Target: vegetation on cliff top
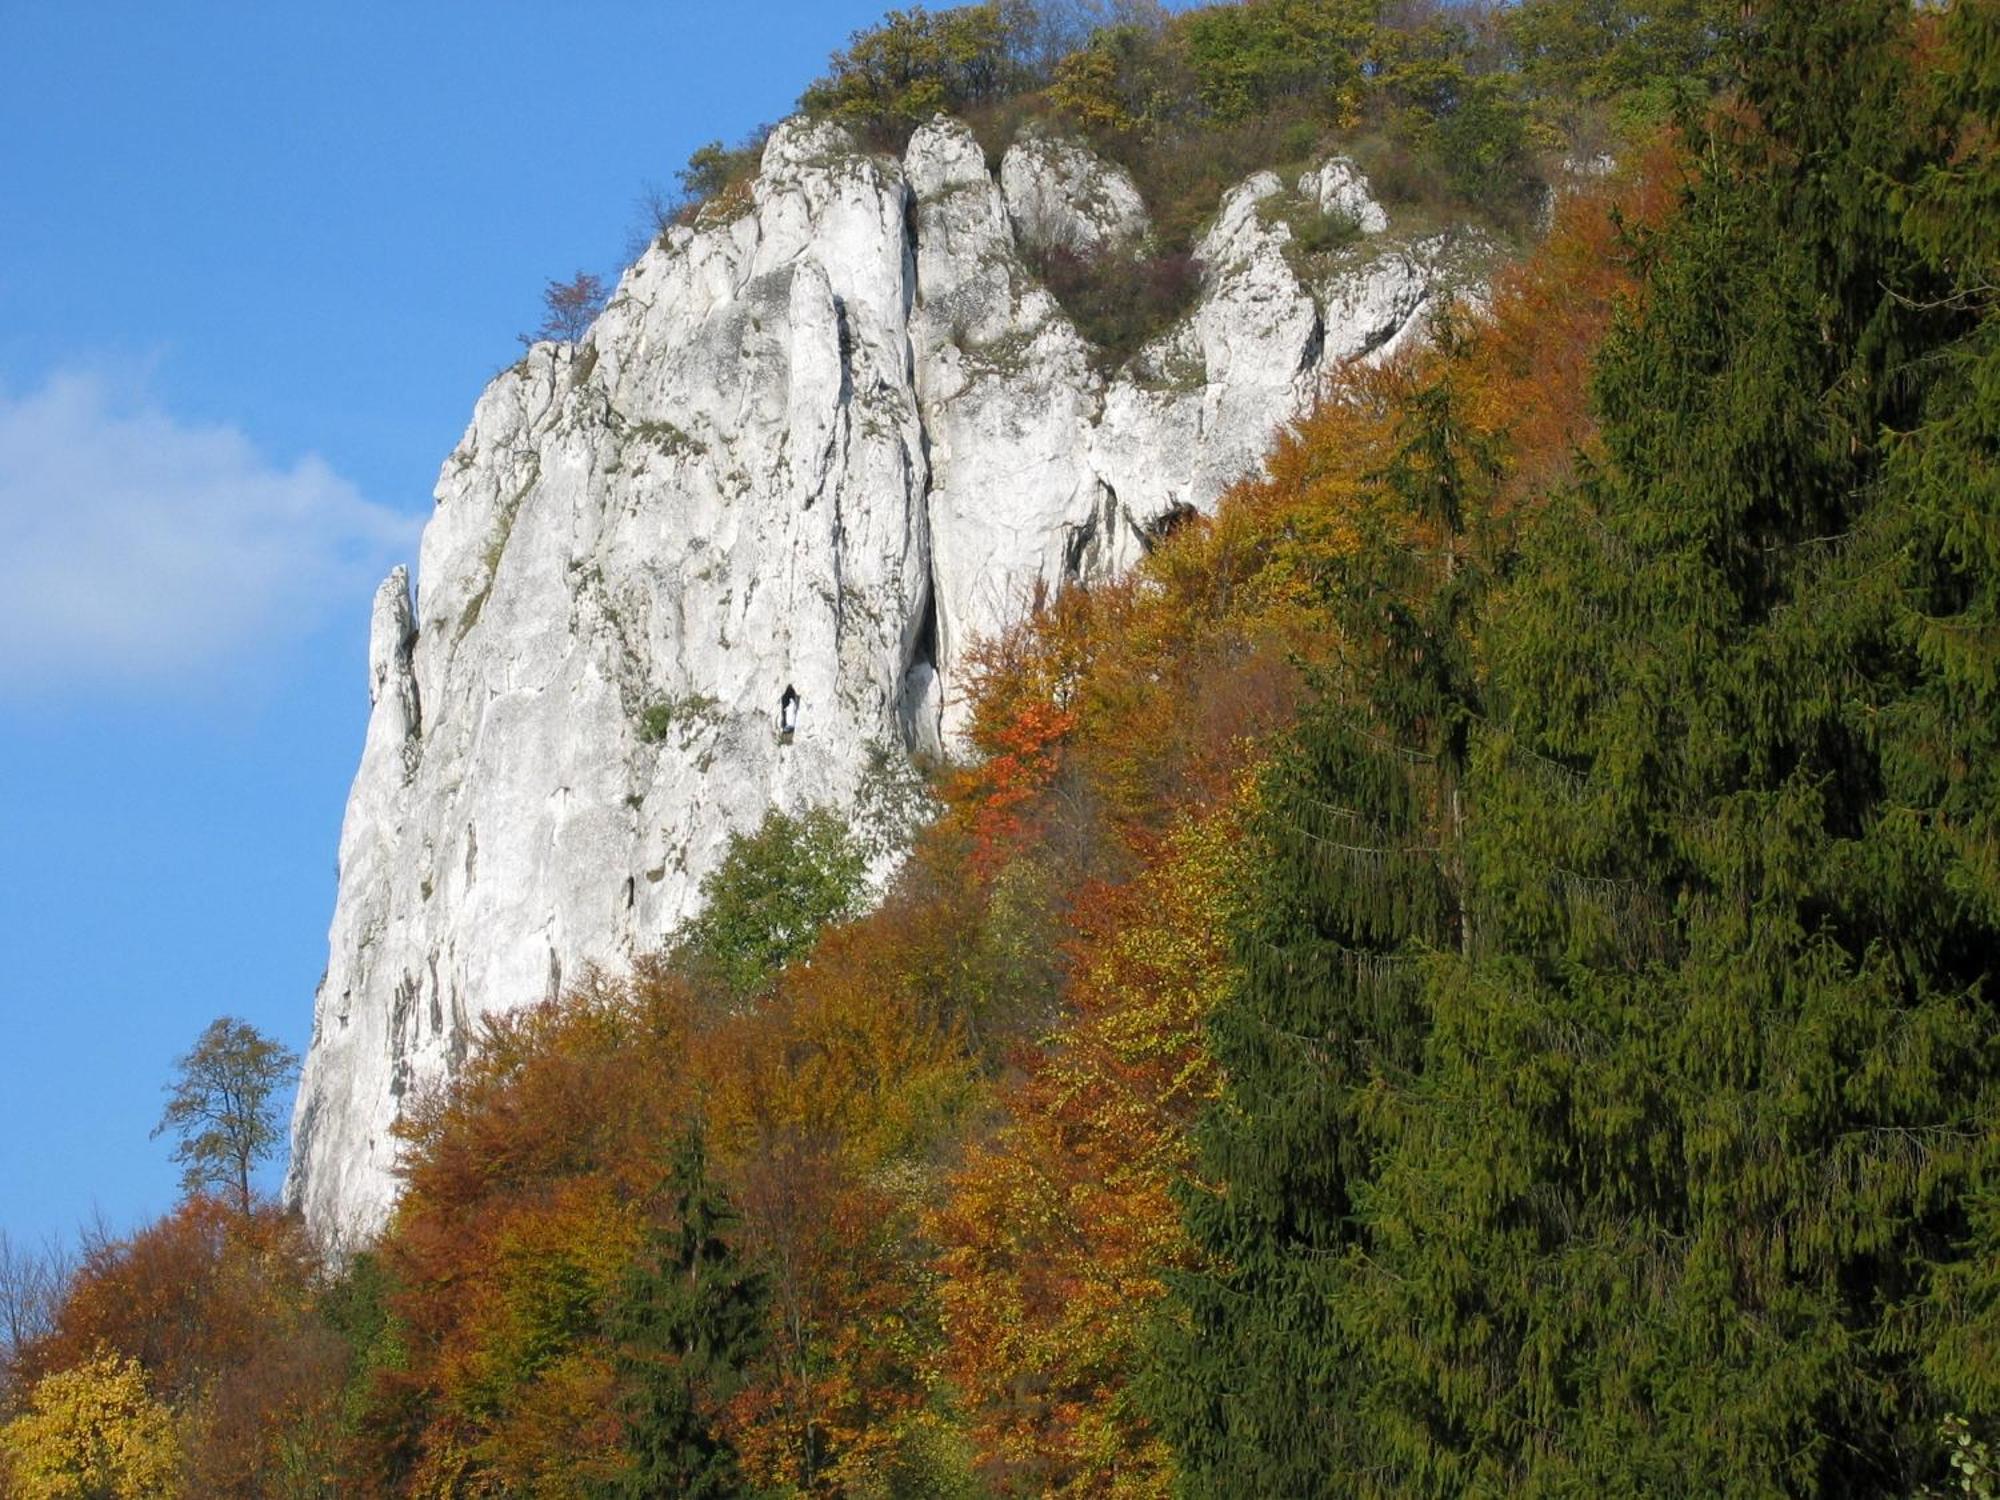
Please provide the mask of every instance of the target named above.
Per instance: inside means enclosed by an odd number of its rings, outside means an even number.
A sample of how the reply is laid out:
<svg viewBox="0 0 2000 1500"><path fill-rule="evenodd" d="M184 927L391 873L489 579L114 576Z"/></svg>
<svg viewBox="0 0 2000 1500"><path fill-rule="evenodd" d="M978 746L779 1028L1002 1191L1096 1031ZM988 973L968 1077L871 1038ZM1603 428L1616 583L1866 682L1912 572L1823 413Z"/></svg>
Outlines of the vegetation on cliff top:
<svg viewBox="0 0 2000 1500"><path fill-rule="evenodd" d="M1032 267L1114 369L1188 310L1200 281L1192 252L1225 191L1261 169L1277 169L1290 180L1336 151L1355 158L1390 209L1408 226L1478 223L1516 240L1531 231L1550 198L1664 121L1679 103L1706 100L1723 75L1731 24L1741 11L1726 0L1521 0L1249 0L1170 11L1153 0L993 0L936 11L911 6L858 33L799 101L806 112L843 123L871 148L901 152L915 128L943 110L970 122L995 167L1025 125L1078 137L1131 172L1153 219L1146 244L1087 254L1070 247L1027 247ZM761 129L733 150L712 141L680 173L680 199L654 198L655 219L694 218L712 201L731 213L744 198L767 132Z"/></svg>
<svg viewBox="0 0 2000 1500"><path fill-rule="evenodd" d="M1159 224L1162 250L1185 252L1222 190L1257 169L1303 159L1336 146L1353 150L1390 196L1523 225L1540 206L1544 189L1565 160L1594 159L1639 127L1662 122L1678 97L1704 98L1720 75L1729 22L1741 9L1715 0L1637 0L1613 4L1531 0L1512 6L1449 0L1254 0L1171 12L1148 0L990 0L934 13L913 6L860 33L801 98L804 109L850 124L874 143L898 149L913 128L941 110L969 118L997 157L1028 118L1080 135L1134 172Z"/></svg>

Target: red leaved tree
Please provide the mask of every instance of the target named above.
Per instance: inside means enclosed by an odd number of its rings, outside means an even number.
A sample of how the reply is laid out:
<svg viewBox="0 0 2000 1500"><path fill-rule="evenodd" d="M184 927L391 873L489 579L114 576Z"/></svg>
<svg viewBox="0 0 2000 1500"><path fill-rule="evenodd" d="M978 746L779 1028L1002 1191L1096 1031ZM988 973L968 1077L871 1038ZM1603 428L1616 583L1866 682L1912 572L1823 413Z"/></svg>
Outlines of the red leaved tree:
<svg viewBox="0 0 2000 1500"><path fill-rule="evenodd" d="M569 281L551 280L543 291L544 317L542 324L531 333L520 335L521 342L528 345L542 341L575 342L585 334L605 304L608 294L602 278L579 269Z"/></svg>

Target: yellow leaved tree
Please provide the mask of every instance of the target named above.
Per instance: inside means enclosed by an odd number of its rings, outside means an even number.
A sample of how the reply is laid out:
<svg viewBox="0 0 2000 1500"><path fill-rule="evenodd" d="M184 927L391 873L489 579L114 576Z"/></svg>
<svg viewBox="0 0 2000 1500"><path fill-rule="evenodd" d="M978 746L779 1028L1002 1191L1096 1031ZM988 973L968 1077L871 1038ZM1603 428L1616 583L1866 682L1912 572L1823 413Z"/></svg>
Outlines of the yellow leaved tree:
<svg viewBox="0 0 2000 1500"><path fill-rule="evenodd" d="M8 1482L8 1493L20 1500L151 1500L174 1493L182 1456L173 1414L150 1394L143 1369L135 1361L102 1352L88 1362L47 1376L34 1386L24 1412L0 1428L0 1473Z"/></svg>

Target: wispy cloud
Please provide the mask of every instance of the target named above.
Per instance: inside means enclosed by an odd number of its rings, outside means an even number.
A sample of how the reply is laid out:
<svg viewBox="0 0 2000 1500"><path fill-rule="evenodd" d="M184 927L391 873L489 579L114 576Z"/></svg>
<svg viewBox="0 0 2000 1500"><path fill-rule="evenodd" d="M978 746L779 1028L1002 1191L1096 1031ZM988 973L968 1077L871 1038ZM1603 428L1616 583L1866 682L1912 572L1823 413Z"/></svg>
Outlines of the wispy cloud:
<svg viewBox="0 0 2000 1500"><path fill-rule="evenodd" d="M180 423L144 394L98 374L64 372L22 396L0 390L0 694L111 684L179 687L312 628L334 601L368 589L392 560L413 550L417 520L368 501L316 456L284 468L270 462L235 428Z"/></svg>

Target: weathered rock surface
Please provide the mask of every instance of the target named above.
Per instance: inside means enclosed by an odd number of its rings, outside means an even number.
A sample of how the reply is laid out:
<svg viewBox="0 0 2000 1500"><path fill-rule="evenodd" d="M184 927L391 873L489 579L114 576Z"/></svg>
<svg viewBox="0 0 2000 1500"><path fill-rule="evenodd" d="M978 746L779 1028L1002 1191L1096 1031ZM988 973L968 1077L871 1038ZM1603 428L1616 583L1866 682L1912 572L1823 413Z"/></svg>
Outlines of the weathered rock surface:
<svg viewBox="0 0 2000 1500"><path fill-rule="evenodd" d="M1367 178L1353 162L1345 158L1335 157L1302 175L1297 185L1300 193L1315 204L1323 214L1352 221L1364 234L1380 234L1389 227L1386 212L1374 198Z"/></svg>
<svg viewBox="0 0 2000 1500"><path fill-rule="evenodd" d="M943 118L917 133L902 162L861 152L838 128L795 120L772 134L747 210L674 230L630 269L592 330L577 346L539 345L485 391L439 482L414 598L400 568L377 594L370 646L371 722L342 833L330 955L296 1112L289 1192L323 1240L356 1243L379 1228L394 1197L392 1125L412 1091L439 1083L466 1053L479 1015L539 1000L591 962L615 966L660 943L689 911L731 832L820 803L887 819L899 769L954 742L966 647L1015 618L1034 587L1102 576L1132 564L1173 517L1211 508L1341 359L1378 358L1410 336L1453 273L1449 243L1370 247L1308 286L1288 256L1289 229L1258 211L1283 185L1265 173L1229 193L1199 249L1207 280L1193 315L1108 378L1062 309L1026 268L1017 247L1028 223L1111 242L1144 234L1144 209L1126 178L1077 147L1039 140L1013 149L997 182L968 130ZM786 692L799 698L797 732L779 733Z"/></svg>
<svg viewBox="0 0 2000 1500"><path fill-rule="evenodd" d="M1129 173L1074 141L1042 134L1027 134L1010 146L1001 163L1000 183L1009 219L1021 244L1041 248L1060 247L1086 255L1136 243L1146 235L1151 223L1143 200Z"/></svg>

